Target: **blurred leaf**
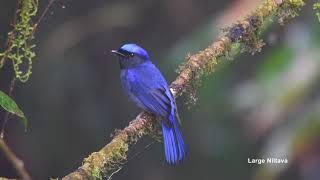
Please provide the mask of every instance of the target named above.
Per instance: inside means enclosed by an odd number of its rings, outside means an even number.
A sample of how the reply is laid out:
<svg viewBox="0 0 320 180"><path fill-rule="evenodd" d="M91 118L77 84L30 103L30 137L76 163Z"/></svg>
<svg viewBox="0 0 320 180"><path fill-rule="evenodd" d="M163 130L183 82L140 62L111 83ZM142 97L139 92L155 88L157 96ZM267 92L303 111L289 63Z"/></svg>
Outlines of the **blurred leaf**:
<svg viewBox="0 0 320 180"><path fill-rule="evenodd" d="M28 121L24 114L15 102L14 100L4 93L5 92L0 91L0 106L1 106L7 111L20 117L21 120L25 128L27 128L27 125Z"/></svg>
<svg viewBox="0 0 320 180"><path fill-rule="evenodd" d="M313 4L313 8L316 12L316 15L320 23L320 2L318 2Z"/></svg>
<svg viewBox="0 0 320 180"><path fill-rule="evenodd" d="M269 53L263 62L258 69L258 75L259 79L264 80L270 80L274 78L279 76L282 72L284 72L290 63L293 57L293 53L291 49L284 46L279 46L281 47L276 47L273 51Z"/></svg>
<svg viewBox="0 0 320 180"><path fill-rule="evenodd" d="M314 114L310 117L306 117L306 119L300 119L303 120L300 128L296 130L296 131L293 137L293 141L291 146L292 148L292 155L296 158L308 156L308 153L312 153L312 149L314 149L319 144L320 130L319 114Z"/></svg>

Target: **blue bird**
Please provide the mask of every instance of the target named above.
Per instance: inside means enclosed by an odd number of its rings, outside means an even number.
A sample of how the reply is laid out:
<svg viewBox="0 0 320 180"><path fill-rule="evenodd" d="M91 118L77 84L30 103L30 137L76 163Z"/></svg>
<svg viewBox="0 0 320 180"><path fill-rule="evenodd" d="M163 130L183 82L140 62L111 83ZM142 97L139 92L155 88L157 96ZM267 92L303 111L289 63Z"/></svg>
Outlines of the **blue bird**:
<svg viewBox="0 0 320 180"><path fill-rule="evenodd" d="M153 113L161 123L166 161L168 164L173 165L177 164L185 158L186 154L186 148L181 134L179 130L179 119L175 100L164 77L155 65L151 61L147 52L142 48L135 44L125 44L120 49L110 51L117 55L119 60L121 72L120 77L122 87L131 100L138 106L144 110Z"/></svg>

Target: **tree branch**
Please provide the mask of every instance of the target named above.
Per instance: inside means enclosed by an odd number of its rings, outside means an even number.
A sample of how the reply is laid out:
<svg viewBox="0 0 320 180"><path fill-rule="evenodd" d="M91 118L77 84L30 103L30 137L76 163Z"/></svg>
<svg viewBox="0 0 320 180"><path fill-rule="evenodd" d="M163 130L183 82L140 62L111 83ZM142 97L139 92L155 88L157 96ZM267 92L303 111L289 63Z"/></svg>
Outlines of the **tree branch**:
<svg viewBox="0 0 320 180"><path fill-rule="evenodd" d="M1 137L0 139L0 149L11 163L21 178L21 179L26 180L31 180L31 178L27 171L24 169L24 165L22 161L16 157L16 156L7 145Z"/></svg>
<svg viewBox="0 0 320 180"><path fill-rule="evenodd" d="M219 58L224 57L228 58L231 51L236 46L241 48L241 52L247 51L253 54L260 51L263 43L259 36L262 31L266 28L266 24L271 20L277 20L281 24L298 15L298 12L304 4L304 0L284 0L280 1L270 0L265 0L265 2L254 12L249 16L238 22L230 27L225 29L225 35L220 38L207 48L201 51L196 54L187 56L187 62L181 68L180 73L176 79L171 85L171 90L175 98L179 96L184 92L192 89L194 84L200 81L201 77L209 74L213 72L215 67L219 62ZM73 172L63 178L63 180L101 179L103 176L109 178L120 169L125 162L129 148L145 135L149 135L154 136L158 131L157 124L153 115L143 112L125 128L117 132L112 141L100 150L91 154L83 160L83 165Z"/></svg>

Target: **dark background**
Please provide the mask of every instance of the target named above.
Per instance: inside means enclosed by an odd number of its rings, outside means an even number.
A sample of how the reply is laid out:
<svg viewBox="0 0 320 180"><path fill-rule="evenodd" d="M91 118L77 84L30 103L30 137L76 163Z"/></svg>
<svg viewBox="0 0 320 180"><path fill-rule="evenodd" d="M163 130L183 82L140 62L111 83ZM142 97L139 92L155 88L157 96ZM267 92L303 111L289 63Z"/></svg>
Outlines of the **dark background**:
<svg viewBox="0 0 320 180"><path fill-rule="evenodd" d="M218 1L172 0L157 1L153 0L130 1L98 0L56 0L39 26L36 33L36 56L33 66L33 73L28 83L18 83L12 96L23 110L29 120L29 130L25 132L19 120L12 116L6 126L5 140L13 150L24 162L27 169L34 179L47 179L51 177L62 177L79 167L83 159L109 142L115 129L124 128L140 111L127 98L122 92L119 81L119 66L117 61L109 52L125 43L134 42L146 48L154 62L162 71L169 83L177 76L175 71L189 52L193 53L208 46L220 34L220 28L230 24L254 9L261 1L251 0ZM114 175L114 179L168 180L181 179L187 180L196 179L206 180L219 179L319 179L320 155L319 133L320 127L319 66L319 24L309 3L300 16L283 27L272 25L264 35L266 45L262 52L255 55L244 54L232 60L224 60L213 75L205 78L197 94L199 99L195 105L187 105L188 100L186 96L177 99L180 114L183 124L181 130L188 148L188 156L184 163L176 167L170 167L165 164L162 143L149 144L154 141L147 137L130 151L128 161L120 172ZM11 29L10 23L15 12L16 0L1 0L0 5L0 43L1 51L5 49L7 34ZM248 157L255 158L275 157L288 159L288 164L250 165L247 161ZM13 75L10 62L0 70L0 89L7 92ZM0 176L17 177L13 168L4 156L0 153ZM40 1L39 14L44 11L49 1ZM0 124L2 125L5 112L0 109Z"/></svg>

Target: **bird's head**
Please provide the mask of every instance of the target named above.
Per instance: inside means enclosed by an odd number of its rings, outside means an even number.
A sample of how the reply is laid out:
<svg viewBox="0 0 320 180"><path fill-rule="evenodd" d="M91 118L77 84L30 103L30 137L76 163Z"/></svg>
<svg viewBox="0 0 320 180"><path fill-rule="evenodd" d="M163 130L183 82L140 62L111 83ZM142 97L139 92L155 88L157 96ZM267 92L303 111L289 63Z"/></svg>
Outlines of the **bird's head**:
<svg viewBox="0 0 320 180"><path fill-rule="evenodd" d="M110 51L118 57L121 69L131 68L133 67L144 63L150 61L150 59L148 53L141 47L135 44L126 44L117 50Z"/></svg>

